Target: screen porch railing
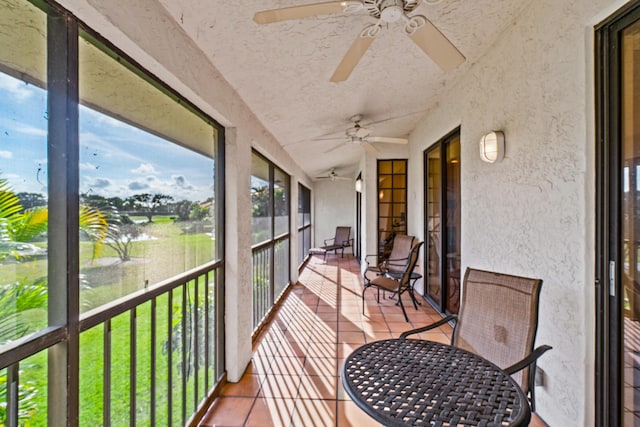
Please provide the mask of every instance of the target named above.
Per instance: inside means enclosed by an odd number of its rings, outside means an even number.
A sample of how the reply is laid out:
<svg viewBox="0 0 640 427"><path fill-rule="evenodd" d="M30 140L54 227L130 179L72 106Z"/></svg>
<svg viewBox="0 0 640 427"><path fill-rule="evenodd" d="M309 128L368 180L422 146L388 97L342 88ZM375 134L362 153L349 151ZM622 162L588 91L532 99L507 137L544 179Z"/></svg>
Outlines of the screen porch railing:
<svg viewBox="0 0 640 427"><path fill-rule="evenodd" d="M69 394L77 393L80 424L111 426L120 425L185 425L208 405L208 398L222 377L224 371L223 326L220 300L223 301L222 280L222 262L216 261L191 270L180 276L139 291L83 314L79 322L79 390L70 389ZM41 332L38 338L15 344L0 355L0 375L5 375L7 380L5 410L4 426L17 426L24 401L24 392L20 382L20 372L30 366L30 359L43 353L49 358L56 356L51 350L70 336L67 327L51 328ZM91 348L83 344L89 333L102 335L102 348ZM102 365L98 371L88 368L96 364ZM50 374L49 382L61 380ZM49 407L47 411L56 411L60 408Z"/></svg>

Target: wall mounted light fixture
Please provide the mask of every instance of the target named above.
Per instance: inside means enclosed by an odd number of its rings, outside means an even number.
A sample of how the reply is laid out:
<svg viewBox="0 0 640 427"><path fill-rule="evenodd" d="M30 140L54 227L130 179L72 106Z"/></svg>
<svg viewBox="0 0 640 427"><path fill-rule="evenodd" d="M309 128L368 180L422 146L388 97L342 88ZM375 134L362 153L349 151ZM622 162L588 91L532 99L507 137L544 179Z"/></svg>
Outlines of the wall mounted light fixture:
<svg viewBox="0 0 640 427"><path fill-rule="evenodd" d="M504 133L500 131L493 131L486 134L481 138L479 146L480 152L480 158L484 161L490 163L498 162L504 158Z"/></svg>

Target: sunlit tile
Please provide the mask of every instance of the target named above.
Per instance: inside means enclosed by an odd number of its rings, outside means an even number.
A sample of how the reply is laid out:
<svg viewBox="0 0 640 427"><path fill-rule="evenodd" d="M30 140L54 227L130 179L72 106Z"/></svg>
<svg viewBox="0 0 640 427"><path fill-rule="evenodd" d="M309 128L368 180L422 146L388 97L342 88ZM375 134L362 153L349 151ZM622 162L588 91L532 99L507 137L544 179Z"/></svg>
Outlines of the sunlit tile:
<svg viewBox="0 0 640 427"><path fill-rule="evenodd" d="M360 332L363 330L361 321L359 320L357 321L339 321L338 324L338 331L343 332L348 332L352 331L356 332Z"/></svg>
<svg viewBox="0 0 640 427"><path fill-rule="evenodd" d="M305 352L306 356L316 358L320 357L327 358L332 358L336 357L337 353L337 348L336 344L335 339L331 342L324 343L322 342L311 342L307 348Z"/></svg>
<svg viewBox="0 0 640 427"><path fill-rule="evenodd" d="M244 374L266 374L270 372L272 367L274 356L258 355L254 354Z"/></svg>
<svg viewBox="0 0 640 427"><path fill-rule="evenodd" d="M328 303L323 300L324 301L319 303L316 312L319 313L331 313L335 315L337 315L337 309L335 301L332 302L334 303Z"/></svg>
<svg viewBox="0 0 640 427"><path fill-rule="evenodd" d="M290 398L276 398L258 397L255 401L254 405L248 418L245 426L250 427L281 427L290 426L292 417L294 410L295 400Z"/></svg>
<svg viewBox="0 0 640 427"><path fill-rule="evenodd" d="M301 378L298 394L298 398L303 399L313 399L334 400L336 399L337 377L334 375L329 376L309 375L303 375Z"/></svg>
<svg viewBox="0 0 640 427"><path fill-rule="evenodd" d="M296 375L267 375L261 384L261 388L258 395L260 397L283 398L296 398L301 379L300 372Z"/></svg>
<svg viewBox="0 0 640 427"><path fill-rule="evenodd" d="M285 357L275 356L271 363L271 369L270 374L287 375L300 375L305 359L304 357Z"/></svg>
<svg viewBox="0 0 640 427"><path fill-rule="evenodd" d="M388 322L388 325L389 329L395 337L399 336L401 333L415 328L413 326L412 324L405 321L401 322Z"/></svg>
<svg viewBox="0 0 640 427"><path fill-rule="evenodd" d="M339 343L338 346L337 358L343 358L347 356L352 353L355 349L361 346L361 344L353 343Z"/></svg>
<svg viewBox="0 0 640 427"><path fill-rule="evenodd" d="M371 331L369 332L365 332L365 337L367 342L370 342L380 340L395 338L397 338L399 334L390 332L391 331Z"/></svg>
<svg viewBox="0 0 640 427"><path fill-rule="evenodd" d="M297 400L296 402L292 420L292 427L336 427L336 411L337 413L336 401L318 400Z"/></svg>
<svg viewBox="0 0 640 427"><path fill-rule="evenodd" d="M306 362L303 370L304 374L308 375L321 376L337 376L338 363L339 359L335 358L313 358L311 357L306 359Z"/></svg>
<svg viewBox="0 0 640 427"><path fill-rule="evenodd" d="M265 376L254 374L246 374L236 383L227 383L220 394L223 396L246 397L253 397L257 396L260 389L261 383Z"/></svg>
<svg viewBox="0 0 640 427"><path fill-rule="evenodd" d="M341 343L347 343L364 344L366 341L365 336L363 332L338 332L338 341Z"/></svg>
<svg viewBox="0 0 640 427"><path fill-rule="evenodd" d="M361 322L361 316L360 312L356 311L352 311L354 312L341 312L339 319L340 322L348 322L357 323Z"/></svg>
<svg viewBox="0 0 640 427"><path fill-rule="evenodd" d="M410 323L407 323L404 316L401 311L399 307L397 307L397 313L395 312L384 313L384 316L387 322L403 322L408 325ZM411 328L409 325L409 329Z"/></svg>
<svg viewBox="0 0 640 427"><path fill-rule="evenodd" d="M246 419L253 405L255 398L229 397L219 397L214 402L201 422L200 426L227 426L231 427L238 426L243 426Z"/></svg>
<svg viewBox="0 0 640 427"><path fill-rule="evenodd" d="M362 309L360 265L350 257L344 259L329 256L326 265L321 257L313 257L300 274L299 283L293 287L272 323L254 344L254 357L239 384L229 385L223 391L225 399L229 393L249 396L259 390L252 410L247 414L247 408L227 413L228 418L221 419L228 423L215 425L279 426L373 426L378 425L354 404L345 393L339 378L345 357L366 342L398 336L400 331L429 324L442 318L424 302L416 311L409 299L403 296L410 322L406 322L399 306L395 305L396 300L385 298L378 304L375 291L369 289L366 294L364 314ZM426 333L417 334L415 338L450 343L451 328L446 325ZM212 407L208 414L210 419L216 411ZM230 405L217 406L227 412ZM251 397L232 397L251 401Z"/></svg>
<svg viewBox="0 0 640 427"><path fill-rule="evenodd" d="M362 322L362 330L366 333L376 331L383 331L388 332L389 328L386 322L383 318L376 320L370 320L365 318Z"/></svg>
<svg viewBox="0 0 640 427"><path fill-rule="evenodd" d="M363 427L361 426L373 427L380 426L380 424L376 422L352 402L349 400L339 400L337 404L337 425L341 427Z"/></svg>

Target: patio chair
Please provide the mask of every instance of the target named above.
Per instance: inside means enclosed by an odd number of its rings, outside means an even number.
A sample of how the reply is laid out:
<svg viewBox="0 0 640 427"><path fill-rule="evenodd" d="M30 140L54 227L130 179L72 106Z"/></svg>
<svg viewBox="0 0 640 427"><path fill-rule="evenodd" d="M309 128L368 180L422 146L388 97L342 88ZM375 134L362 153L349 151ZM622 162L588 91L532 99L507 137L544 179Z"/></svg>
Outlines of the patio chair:
<svg viewBox="0 0 640 427"><path fill-rule="evenodd" d="M397 234L393 238L389 252L381 256L377 255L365 255L365 261L368 267L364 270L363 277L363 281L365 285L374 279L380 276L389 275L397 279L401 276L407 261L407 255L413 246L415 240L415 236ZM378 289L378 304L379 300L380 289Z"/></svg>
<svg viewBox="0 0 640 427"><path fill-rule="evenodd" d="M401 308L406 321L409 321L401 296L406 291L411 290L411 276L419 258L419 252L423 242L416 242L409 250L404 258L405 264L401 275L394 274L393 276L385 274L377 277L364 283L362 294L363 314L365 310L365 293L368 288L374 287L380 290L392 292L397 294L398 302ZM379 304L379 293L377 300Z"/></svg>
<svg viewBox="0 0 640 427"><path fill-rule="evenodd" d="M535 394L534 387L536 364L537 359L552 347L545 345L540 346L534 350L534 345L537 327L539 298L542 280L485 271L467 268L463 282L461 307L458 315L451 315L430 325L402 333L400 338L406 338L413 334L427 331L453 321L454 325L451 344L479 355L492 362L512 376L529 398L532 411L535 411Z"/></svg>
<svg viewBox="0 0 640 427"><path fill-rule="evenodd" d="M365 283L378 276L384 275L389 272L396 273L404 271L409 253L414 244L415 237L407 235L396 235L393 240L391 251L388 256L379 259L377 255L365 255L365 261L367 264L367 268L364 273ZM376 262L372 262L374 258Z"/></svg>
<svg viewBox="0 0 640 427"><path fill-rule="evenodd" d="M341 256L344 257L344 249L348 247L352 247L353 238L350 238L351 227L347 226L338 226L336 228L335 237L330 239L324 239L324 245L319 248L323 251L324 258L326 258L327 252L333 251L337 256L337 251L340 250L341 252Z"/></svg>

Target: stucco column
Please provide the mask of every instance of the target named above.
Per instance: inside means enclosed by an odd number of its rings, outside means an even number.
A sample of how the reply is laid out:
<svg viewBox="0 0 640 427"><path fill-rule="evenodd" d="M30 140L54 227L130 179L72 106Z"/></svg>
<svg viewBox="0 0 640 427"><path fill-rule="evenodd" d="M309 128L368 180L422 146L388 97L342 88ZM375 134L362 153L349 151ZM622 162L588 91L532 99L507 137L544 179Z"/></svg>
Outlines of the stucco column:
<svg viewBox="0 0 640 427"><path fill-rule="evenodd" d="M249 143L240 143L237 128L227 128L225 132L226 154L226 188L225 249L226 253L225 268L225 361L228 381L233 382L239 381L252 357L252 325L251 224L250 172L251 164L251 148Z"/></svg>
<svg viewBox="0 0 640 427"><path fill-rule="evenodd" d="M298 253L299 249L298 244L299 240L298 231L298 206L299 192L298 185L299 181L293 176L290 181L290 228L290 279L292 284L296 283L298 279Z"/></svg>

